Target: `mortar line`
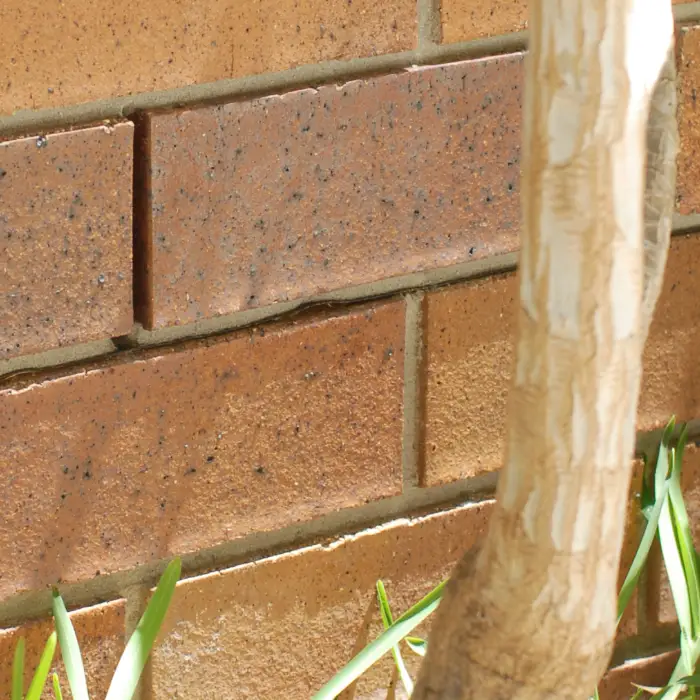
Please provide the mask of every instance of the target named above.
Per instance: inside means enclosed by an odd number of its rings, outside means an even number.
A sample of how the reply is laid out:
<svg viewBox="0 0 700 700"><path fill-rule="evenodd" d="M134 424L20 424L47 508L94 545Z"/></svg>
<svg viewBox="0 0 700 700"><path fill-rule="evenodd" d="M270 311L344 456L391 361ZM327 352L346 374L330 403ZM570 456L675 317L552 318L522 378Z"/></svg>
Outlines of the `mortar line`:
<svg viewBox="0 0 700 700"><path fill-rule="evenodd" d="M422 419L420 407L422 391L421 372L423 348L422 314L423 292L408 294L406 298L405 321L404 379L403 408L404 413L403 432L403 490L419 487L421 469L420 460L421 444L420 435Z"/></svg>
<svg viewBox="0 0 700 700"><path fill-rule="evenodd" d="M417 46L416 53L420 59L424 50L433 50L435 46L439 45L441 41L441 23L440 0L416 0L417 26Z"/></svg>
<svg viewBox="0 0 700 700"><path fill-rule="evenodd" d="M118 97L106 98L83 104L35 110L19 110L11 115L0 116L0 140L28 136L66 129L85 127L106 121L118 121L132 118L143 111L195 108L273 95L326 85L341 85L354 80L397 73L417 65L446 63L511 53L523 50L523 32L443 45L424 41L420 49L382 55L310 64L276 72L230 78L208 83Z"/></svg>
<svg viewBox="0 0 700 700"><path fill-rule="evenodd" d="M321 305L349 308L353 305L384 299L398 293L425 291L511 271L517 267L518 251L483 259L367 283L305 298L296 301L274 303L263 307L234 312L218 317L180 326L172 326L148 332L137 322L128 335L92 343L53 349L45 352L0 361L0 391L15 375L74 367L84 362L101 359L128 350L171 346L183 342L239 331L253 326L286 320L303 311ZM677 215L673 217L674 236L700 233L700 215Z"/></svg>
<svg viewBox="0 0 700 700"><path fill-rule="evenodd" d="M673 12L675 21L682 24L692 23L700 20L700 2L691 2L689 3L684 3L673 6Z"/></svg>
<svg viewBox="0 0 700 700"><path fill-rule="evenodd" d="M440 0L416 0L418 9L418 49L375 56L329 61L292 68L282 71L224 79L215 82L98 100L89 103L36 110L19 110L10 115L0 116L0 140L39 134L62 129L84 127L104 121L129 119L141 111L163 109L191 108L280 93L328 84L336 84L375 75L382 75L407 69L414 65L437 64L523 51L527 49L528 31L447 44L436 43L429 38L435 34L435 18L430 19L430 8L438 5ZM700 21L700 2L673 5L674 19L682 25Z"/></svg>
<svg viewBox="0 0 700 700"><path fill-rule="evenodd" d="M181 556L183 579L190 578L275 556L359 533L370 528L388 524L397 519L410 519L448 511L457 507L494 501L499 472L490 472L467 479L429 488L407 488L402 494L359 506L329 513L314 519L267 532L255 532L232 541ZM130 591L139 586L149 588L155 586L169 560L164 559L112 574L105 574L84 582L60 585L61 593L69 609L88 607L122 598L129 599ZM34 619L46 617L51 611L51 593L49 589L15 594L0 602L0 628L12 627ZM637 453L646 436L653 435L660 437L661 431L650 431L646 433L637 433ZM700 437L700 419L689 422L691 437Z"/></svg>
<svg viewBox="0 0 700 700"><path fill-rule="evenodd" d="M173 326L154 331L145 331L138 322L129 335L112 339L104 348L105 353L92 355L87 359L98 359L132 350L164 347L241 330L253 326L287 320L318 305L350 310L352 306L389 298L397 294L414 290L428 289L513 270L517 260L517 253L510 253L438 269L434 269L333 291L304 298L297 301L276 303L264 307L236 312L219 317L181 326ZM0 389L16 374L70 368L76 364L73 357L75 348L65 348L34 355L23 356L0 362Z"/></svg>
<svg viewBox="0 0 700 700"><path fill-rule="evenodd" d="M466 481L460 481L427 489L412 489L406 493L354 507L331 512L314 519L264 532L255 532L241 537L236 540L182 555L182 580L281 555L314 545L327 543L402 519L413 519L448 511L454 508L491 502L498 474L487 473ZM69 609L94 605L125 597L134 586L154 587L171 557L123 571L100 576L83 582L58 585ZM15 626L21 622L46 616L51 611L51 591L45 590L19 593L0 601L0 628Z"/></svg>
<svg viewBox="0 0 700 700"><path fill-rule="evenodd" d="M152 293L153 288L152 241L152 228L150 207L151 191L151 165L150 161L151 141L150 121L144 116L134 119L133 158L132 232L132 295L134 322L141 322L152 317L153 304Z"/></svg>

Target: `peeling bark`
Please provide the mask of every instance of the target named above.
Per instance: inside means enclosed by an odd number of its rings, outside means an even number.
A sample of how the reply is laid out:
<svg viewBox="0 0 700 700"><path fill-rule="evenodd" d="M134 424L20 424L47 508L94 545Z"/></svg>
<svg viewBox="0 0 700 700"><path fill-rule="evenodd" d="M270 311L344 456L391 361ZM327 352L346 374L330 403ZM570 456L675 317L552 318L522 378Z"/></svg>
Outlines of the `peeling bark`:
<svg viewBox="0 0 700 700"><path fill-rule="evenodd" d="M673 204L675 137L672 52L673 30L670 0L531 0L523 149L523 226L519 276L519 326L510 402L505 462L487 535L481 547L469 552L454 572L435 619L428 650L413 696L417 700L588 698L608 664L615 631L616 587L634 442L643 345L663 275ZM644 212L646 124L651 152L646 179L650 200ZM647 120L654 91L653 118Z"/></svg>
<svg viewBox="0 0 700 700"><path fill-rule="evenodd" d="M672 227L672 218L675 207L676 161L679 144L677 117L677 95L675 51L673 46L668 55L652 97L646 134L647 154L644 230L644 289L642 305L642 329L645 339L662 285Z"/></svg>

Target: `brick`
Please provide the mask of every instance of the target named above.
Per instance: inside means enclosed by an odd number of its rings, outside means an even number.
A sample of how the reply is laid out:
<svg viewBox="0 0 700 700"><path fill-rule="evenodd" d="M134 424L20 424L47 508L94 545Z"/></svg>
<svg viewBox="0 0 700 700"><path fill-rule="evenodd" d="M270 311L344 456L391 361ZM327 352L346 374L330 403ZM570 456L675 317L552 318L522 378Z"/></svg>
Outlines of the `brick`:
<svg viewBox="0 0 700 700"><path fill-rule="evenodd" d="M235 687L235 698L285 698L307 700L382 629L377 609L375 582L380 577L385 583L394 614L401 614L447 576L463 552L483 536L489 507L474 505L411 521L399 521L323 547L317 546L179 583L153 656L152 669L153 686L150 700L196 697L230 697ZM355 697L381 697L370 693L387 688L392 675L392 659L388 656L361 679ZM407 662L420 661L409 649L403 654Z"/></svg>
<svg viewBox="0 0 700 700"><path fill-rule="evenodd" d="M691 443L686 448L683 459L682 480L682 492L696 548L700 550L700 450L696 445ZM652 587L650 598L650 622L658 624L672 624L677 622L677 618L673 598L669 584L668 577L661 555L659 546L654 559L655 570L650 578L650 583Z"/></svg>
<svg viewBox="0 0 700 700"><path fill-rule="evenodd" d="M506 407L513 356L513 343L517 297L517 278L512 274L491 276L465 285L459 285L426 294L423 306L424 362L424 382L423 485L430 486L470 477L500 468L502 461L503 443L502 428L506 420Z"/></svg>
<svg viewBox="0 0 700 700"><path fill-rule="evenodd" d="M0 361L15 356L127 333L132 326L132 242L131 209L133 124L127 123L108 128L100 127L0 143L0 346Z"/></svg>
<svg viewBox="0 0 700 700"><path fill-rule="evenodd" d="M37 380L0 393L0 431L5 438L0 458L0 484L7 495L0 537L0 555L5 563L0 580L0 599L14 592L40 587L59 579L70 582L225 543L255 531L272 530L401 492L402 400L404 305L401 301L360 308L344 315L317 317L285 325L256 329L141 355L137 353L59 378Z"/></svg>
<svg viewBox="0 0 700 700"><path fill-rule="evenodd" d="M636 689L631 683L635 683L652 687L663 687L668 681L678 659L678 652L669 652L657 656L633 661L610 671L602 681L599 690L601 700L627 700L634 695Z"/></svg>
<svg viewBox="0 0 700 700"><path fill-rule="evenodd" d="M502 35L527 30L528 10L527 0L473 0L441 0L442 43L452 43ZM682 4L692 0L673 0L673 4Z"/></svg>
<svg viewBox="0 0 700 700"><path fill-rule="evenodd" d="M103 1L86 5L80 0L28 0L5 0L0 6L0 24L4 29L0 63L3 67L3 89L0 101L0 114L10 114L16 110L55 107L113 97L212 82L222 79L283 70L296 66L324 61L377 55L412 49L415 43L416 29L415 0L391 0L379 4L370 0L305 0L244 0L224 6L216 0L203 0L195 5L184 1L157 0L146 4L133 0L114 3Z"/></svg>
<svg viewBox="0 0 700 700"><path fill-rule="evenodd" d="M149 328L187 323L244 309L307 296L426 269L438 268L514 250L518 244L519 212L518 198L522 61L519 55L408 71L404 73L197 110L151 115L150 122L152 200L146 217L147 249L152 249L152 307L142 319Z"/></svg>
<svg viewBox="0 0 700 700"><path fill-rule="evenodd" d="M700 304L696 303L700 295L700 235L673 237L662 292L655 312L644 354L644 373L642 381L638 419L638 429L647 430L664 427L672 414L682 421L695 419L700 413L700 366L697 361L697 349L700 344Z"/></svg>
<svg viewBox="0 0 700 700"><path fill-rule="evenodd" d="M91 697L105 697L114 672L125 645L124 615L125 601L120 600L109 603L82 609L70 613L81 650ZM10 698L12 665L16 645L20 637L25 637L25 691L37 665L47 639L54 628L52 619L29 623L15 628L0 630L0 697ZM57 647L52 670L58 673L64 697L70 697L59 646ZM55 700L50 685L50 676L41 698Z"/></svg>
<svg viewBox="0 0 700 700"><path fill-rule="evenodd" d="M443 43L451 43L501 35L525 30L527 26L528 11L527 0L490 0L486 2L482 0L441 0L441 11L442 39Z"/></svg>
<svg viewBox="0 0 700 700"><path fill-rule="evenodd" d="M692 214L700 212L700 108L697 102L698 75L700 70L700 27L684 27L677 36L678 45L677 49L678 81L679 85L678 96L679 151L677 157L677 209L682 214Z"/></svg>
<svg viewBox="0 0 700 700"><path fill-rule="evenodd" d="M473 476L500 468L504 446L503 433L498 427L507 421L506 405L512 366L517 291L515 274L494 276L428 293L424 302L424 431L422 445L423 485L432 486ZM644 354L644 370L638 415L638 430L646 431L665 426L672 414L680 420L691 420L700 414L700 371L695 360L695 348L700 345L700 307L695 301L700 295L700 235L673 237L662 293L654 316Z"/></svg>

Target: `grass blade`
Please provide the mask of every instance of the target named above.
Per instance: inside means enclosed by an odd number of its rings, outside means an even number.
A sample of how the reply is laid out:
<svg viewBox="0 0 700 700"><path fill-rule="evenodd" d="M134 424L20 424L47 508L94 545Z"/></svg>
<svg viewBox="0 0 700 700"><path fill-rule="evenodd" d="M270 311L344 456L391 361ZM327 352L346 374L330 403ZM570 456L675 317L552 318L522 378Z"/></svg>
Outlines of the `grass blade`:
<svg viewBox="0 0 700 700"><path fill-rule="evenodd" d="M698 569L698 563L688 516L683 499L681 485L681 450L676 456L669 491L672 521L678 549L684 574L683 579L686 585L688 597L690 618L689 623L691 639L696 640L700 632L700 575Z"/></svg>
<svg viewBox="0 0 700 700"><path fill-rule="evenodd" d="M336 696L351 684L380 658L405 637L438 607L447 581L444 581L395 621L385 632L359 652L350 662L313 696L312 700L334 700Z"/></svg>
<svg viewBox="0 0 700 700"><path fill-rule="evenodd" d="M670 486L671 476L669 472L670 464L668 442L671 432L667 426L659 449L656 466L654 473L654 502L652 507L646 511L647 524L634 558L618 596L618 624L626 608L638 583L657 532L662 510L667 498Z"/></svg>
<svg viewBox="0 0 700 700"><path fill-rule="evenodd" d="M60 686L58 675L54 672L52 676L52 682L55 700L62 700L62 692Z"/></svg>
<svg viewBox="0 0 700 700"><path fill-rule="evenodd" d="M64 602L57 589L53 589L53 610L58 638L70 689L74 700L89 700L84 668L79 645L75 632L67 612Z"/></svg>
<svg viewBox="0 0 700 700"><path fill-rule="evenodd" d="M22 700L23 696L24 663L25 647L25 640L22 636L17 643L13 659L12 676L12 691L11 700Z"/></svg>
<svg viewBox="0 0 700 700"><path fill-rule="evenodd" d="M400 679L409 697L413 692L413 683L411 679L402 656L398 645L394 645L391 649ZM376 584L378 601L381 617L386 630L393 624L393 618L383 582L379 579Z"/></svg>
<svg viewBox="0 0 700 700"><path fill-rule="evenodd" d="M690 606L687 587L685 581L682 559L676 540L670 505L668 499L664 504L659 522L659 534L664 562L668 573L668 578L682 633L687 639L692 639L692 628Z"/></svg>
<svg viewBox="0 0 700 700"><path fill-rule="evenodd" d="M427 643L424 639L416 637L408 636L405 638L405 642L414 653L422 657L424 657L427 651Z"/></svg>
<svg viewBox="0 0 700 700"><path fill-rule="evenodd" d="M145 611L131 637L117 666L105 700L130 700L135 690L145 665L170 604L176 585L181 573L181 560L177 558L168 564Z"/></svg>
<svg viewBox="0 0 700 700"><path fill-rule="evenodd" d="M46 681L48 677L55 653L57 642L57 637L56 632L52 632L45 645L38 665L26 695L26 700L40 700Z"/></svg>

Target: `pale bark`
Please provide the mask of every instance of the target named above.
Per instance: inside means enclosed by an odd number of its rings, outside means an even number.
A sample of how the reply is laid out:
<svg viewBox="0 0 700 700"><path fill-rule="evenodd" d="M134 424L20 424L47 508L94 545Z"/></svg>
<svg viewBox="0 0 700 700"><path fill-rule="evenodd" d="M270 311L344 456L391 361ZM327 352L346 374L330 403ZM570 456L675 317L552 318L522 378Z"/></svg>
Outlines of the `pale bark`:
<svg viewBox="0 0 700 700"><path fill-rule="evenodd" d="M413 698L417 700L588 698L607 665L615 630L616 590L634 438L643 344L660 285L670 227L670 209L660 198L649 212L647 253L644 244L645 131L651 94L674 38L670 0L531 0L524 124L523 179L523 226L519 275L520 287L518 339L511 392L505 465L498 484L497 501L483 546L469 553L456 569L436 617ZM667 155L662 165L650 161L651 172L665 174L648 178L651 192L668 191ZM650 130L650 140L668 145L661 133ZM665 92L661 83L656 98L662 105Z"/></svg>
<svg viewBox="0 0 700 700"><path fill-rule="evenodd" d="M672 227L672 219L675 206L676 163L679 141L677 118L677 97L675 47L671 47L652 96L647 130L647 154L644 229L644 288L642 304L642 329L645 339L662 285Z"/></svg>

